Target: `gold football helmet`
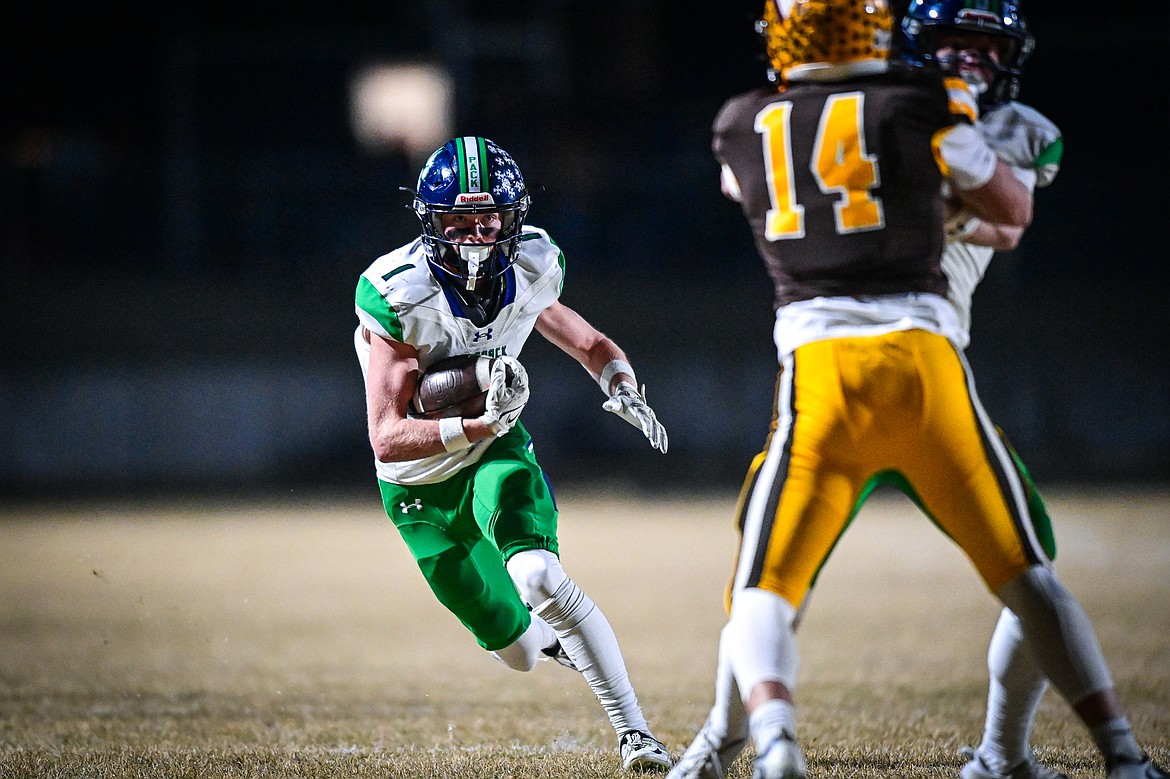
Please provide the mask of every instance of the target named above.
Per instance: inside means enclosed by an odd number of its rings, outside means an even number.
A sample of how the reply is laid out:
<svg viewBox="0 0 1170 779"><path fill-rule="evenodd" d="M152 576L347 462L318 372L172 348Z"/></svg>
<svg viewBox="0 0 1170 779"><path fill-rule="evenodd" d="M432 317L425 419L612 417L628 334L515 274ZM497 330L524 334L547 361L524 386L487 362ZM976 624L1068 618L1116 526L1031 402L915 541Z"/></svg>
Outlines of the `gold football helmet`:
<svg viewBox="0 0 1170 779"><path fill-rule="evenodd" d="M769 76L773 81L786 81L790 71L801 66L843 65L863 61L884 61L889 57L894 19L887 0L766 0L762 19L757 22L757 30L763 36L767 56L771 64Z"/></svg>

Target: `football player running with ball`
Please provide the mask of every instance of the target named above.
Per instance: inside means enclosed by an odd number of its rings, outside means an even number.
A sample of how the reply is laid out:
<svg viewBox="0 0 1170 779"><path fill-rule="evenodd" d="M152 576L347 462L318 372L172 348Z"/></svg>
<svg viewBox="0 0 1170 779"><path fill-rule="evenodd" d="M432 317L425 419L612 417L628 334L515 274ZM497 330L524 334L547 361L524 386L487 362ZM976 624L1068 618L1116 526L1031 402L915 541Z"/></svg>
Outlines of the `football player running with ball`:
<svg viewBox="0 0 1170 779"><path fill-rule="evenodd" d="M775 339L781 367L773 426L766 450L752 462L738 509L742 538L730 596L730 618L721 635L716 706L670 777L720 777L749 737L756 747L755 779L801 779L808 771L796 737L793 697L799 660L794 629L819 571L865 497L879 480L900 484L966 553L989 589L1012 611L1033 659L1093 734L1112 779L1161 779L1164 775L1138 750L1088 617L1054 574L1042 530L1033 525L1027 476L980 406L962 351L967 339L942 267L942 173L968 213L987 224L1021 231L1031 219L1031 192L971 127L950 115L955 103L938 74L888 62L893 19L884 0L767 0L761 27L778 88L748 92L727 102L715 122L713 149L722 166L724 192L741 204L776 289ZM1037 171L1046 167L1040 143L1014 164ZM1019 776L1046 775L1027 759ZM957 81L958 91L975 119L975 102Z"/></svg>
<svg viewBox="0 0 1170 779"><path fill-rule="evenodd" d="M510 668L525 671L550 658L582 673L616 731L622 767L628 770L667 769L672 764L666 748L652 735L633 689L617 639L605 615L565 572L558 557L558 511L547 480L534 455L532 441L519 418L529 396L528 376L517 359L533 329L580 363L598 381L607 398L602 406L641 430L655 449L667 452L667 433L648 404L623 350L559 299L564 277L564 256L545 231L525 224L531 201L520 170L510 155L488 138L469 136L452 139L432 154L419 175L413 206L423 231L415 240L375 260L357 281L355 346L365 379L369 438L385 511L400 533L437 599L463 623L484 649ZM420 419L408 413L419 374L446 356L482 353L495 358L484 414L474 418Z"/></svg>

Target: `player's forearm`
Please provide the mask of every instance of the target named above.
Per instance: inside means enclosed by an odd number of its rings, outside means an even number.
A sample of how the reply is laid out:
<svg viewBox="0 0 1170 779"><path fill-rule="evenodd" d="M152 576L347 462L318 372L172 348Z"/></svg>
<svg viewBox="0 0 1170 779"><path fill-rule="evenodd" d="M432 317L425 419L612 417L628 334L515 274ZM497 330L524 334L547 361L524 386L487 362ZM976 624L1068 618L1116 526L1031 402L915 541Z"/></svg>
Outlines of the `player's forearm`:
<svg viewBox="0 0 1170 779"><path fill-rule="evenodd" d="M369 438L375 457L380 462L394 462L419 459L440 454L445 450L440 436L438 421L402 419L383 419L370 422Z"/></svg>
<svg viewBox="0 0 1170 779"><path fill-rule="evenodd" d="M992 248L998 251L1011 251L1018 247L1021 238L1024 232L1024 228L1015 226L1001 225L979 220L970 234L964 240L971 243Z"/></svg>
<svg viewBox="0 0 1170 779"><path fill-rule="evenodd" d="M982 219L1002 224L1024 228L1030 224L1032 217L1032 200L1031 191L1015 177L1010 167L997 159L995 170L991 178L983 185L967 190L956 187L956 193L970 211Z"/></svg>
<svg viewBox="0 0 1170 779"><path fill-rule="evenodd" d="M637 382L632 368L625 353L611 340L603 336L594 347L581 360L582 364L597 381L606 395L611 395L615 386L623 381L633 384Z"/></svg>
<svg viewBox="0 0 1170 779"><path fill-rule="evenodd" d="M443 454L449 450L444 438L440 420L431 420L403 418L392 420L381 420L370 425L370 442L377 460L381 462L394 462L414 460ZM462 419L462 433L471 445L494 435L487 425L478 419ZM450 429L446 432L449 439L453 437ZM448 422L450 428L454 427L454 423Z"/></svg>

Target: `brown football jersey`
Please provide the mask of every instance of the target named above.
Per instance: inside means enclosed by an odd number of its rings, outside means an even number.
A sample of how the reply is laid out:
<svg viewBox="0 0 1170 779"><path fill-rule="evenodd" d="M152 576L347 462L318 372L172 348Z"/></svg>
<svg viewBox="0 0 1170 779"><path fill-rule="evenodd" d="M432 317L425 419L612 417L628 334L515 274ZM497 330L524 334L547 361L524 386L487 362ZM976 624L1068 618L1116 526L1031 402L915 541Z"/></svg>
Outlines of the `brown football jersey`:
<svg viewBox="0 0 1170 779"><path fill-rule="evenodd" d="M712 149L718 162L729 167L739 184L741 205L775 288L775 307L819 296L855 296L918 292L946 294L947 281L939 266L943 245L942 175L931 142L936 133L955 124L943 83L933 72L891 66L889 72L837 82L793 82L780 91L766 87L738 95L725 102L714 121Z"/></svg>

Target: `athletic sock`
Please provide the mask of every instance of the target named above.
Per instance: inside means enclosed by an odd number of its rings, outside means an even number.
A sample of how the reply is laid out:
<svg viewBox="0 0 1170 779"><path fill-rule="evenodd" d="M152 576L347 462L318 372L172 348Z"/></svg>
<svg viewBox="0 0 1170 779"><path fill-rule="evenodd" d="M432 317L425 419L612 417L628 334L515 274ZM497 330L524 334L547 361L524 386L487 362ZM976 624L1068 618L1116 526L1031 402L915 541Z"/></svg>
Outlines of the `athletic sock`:
<svg viewBox="0 0 1170 779"><path fill-rule="evenodd" d="M1124 717L1110 720L1091 729L1092 737L1104 757L1107 766L1119 761L1130 762L1135 762L1143 759L1143 754L1137 743L1128 719Z"/></svg>
<svg viewBox="0 0 1170 779"><path fill-rule="evenodd" d="M621 734L629 730L638 730L649 734L649 729L629 679L625 663L612 627L603 613L571 579L566 577L549 600L533 611L554 629L562 647L586 680L604 709L616 733Z"/></svg>
<svg viewBox="0 0 1170 779"><path fill-rule="evenodd" d="M1026 645L1016 616L1004 608L993 634L988 651L989 684L985 725L978 752L986 766L997 773L1005 774L1031 757L1029 741L1036 712L1048 686L1047 680L1039 668Z"/></svg>
<svg viewBox="0 0 1170 779"><path fill-rule="evenodd" d="M749 726L751 735L758 754L763 754L772 743L784 734L795 739L795 709L791 702L780 699L772 699L758 706L750 713Z"/></svg>

